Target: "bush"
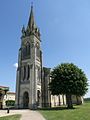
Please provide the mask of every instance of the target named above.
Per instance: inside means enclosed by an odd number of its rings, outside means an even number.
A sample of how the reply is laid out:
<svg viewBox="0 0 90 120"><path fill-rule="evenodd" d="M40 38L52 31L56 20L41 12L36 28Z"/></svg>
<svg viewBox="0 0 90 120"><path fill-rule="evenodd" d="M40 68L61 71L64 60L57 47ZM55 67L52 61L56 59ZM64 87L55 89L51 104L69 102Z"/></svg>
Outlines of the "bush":
<svg viewBox="0 0 90 120"><path fill-rule="evenodd" d="M15 106L15 100L7 100L6 102L6 106Z"/></svg>

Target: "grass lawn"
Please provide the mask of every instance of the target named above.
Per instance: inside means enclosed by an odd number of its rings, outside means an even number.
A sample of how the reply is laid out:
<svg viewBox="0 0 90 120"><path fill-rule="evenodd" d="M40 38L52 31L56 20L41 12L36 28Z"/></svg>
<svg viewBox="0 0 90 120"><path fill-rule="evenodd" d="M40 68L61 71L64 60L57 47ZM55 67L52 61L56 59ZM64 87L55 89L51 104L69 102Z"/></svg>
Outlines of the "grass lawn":
<svg viewBox="0 0 90 120"><path fill-rule="evenodd" d="M40 110L41 114L47 119L45 120L90 120L90 102L86 102L88 103L84 103L83 105L75 106L75 109L70 110L66 109L58 110L52 110L54 109L50 110Z"/></svg>
<svg viewBox="0 0 90 120"><path fill-rule="evenodd" d="M10 116L0 117L0 120L20 120L21 115L12 115Z"/></svg>

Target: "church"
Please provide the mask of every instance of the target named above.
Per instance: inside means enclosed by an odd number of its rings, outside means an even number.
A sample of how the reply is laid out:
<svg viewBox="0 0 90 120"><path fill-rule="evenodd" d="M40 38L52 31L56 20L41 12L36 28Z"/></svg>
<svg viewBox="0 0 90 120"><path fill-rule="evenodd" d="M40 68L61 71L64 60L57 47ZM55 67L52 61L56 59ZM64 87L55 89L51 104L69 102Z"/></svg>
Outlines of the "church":
<svg viewBox="0 0 90 120"><path fill-rule="evenodd" d="M50 73L51 69L49 68L43 67L42 58L42 51L40 45L41 47L40 31L37 26L35 22L33 10L33 6L31 6L31 10L30 15L26 29L23 25L22 31L21 42L21 44L18 55L18 64L16 82L16 102L15 104L16 108L24 108L35 109L45 107L51 107L63 105L66 105L66 99L65 95L53 96L51 94L49 90L49 86L48 85L51 79L50 78ZM73 103L76 103L77 99L77 97L76 96L72 96L73 100ZM78 100L81 104L82 102L82 97L78 97Z"/></svg>

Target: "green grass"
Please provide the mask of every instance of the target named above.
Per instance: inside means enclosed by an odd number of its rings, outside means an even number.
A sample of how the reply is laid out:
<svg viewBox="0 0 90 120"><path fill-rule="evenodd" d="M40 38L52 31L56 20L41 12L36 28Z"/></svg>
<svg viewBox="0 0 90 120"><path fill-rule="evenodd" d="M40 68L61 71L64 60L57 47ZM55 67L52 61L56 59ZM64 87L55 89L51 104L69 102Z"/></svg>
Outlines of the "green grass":
<svg viewBox="0 0 90 120"><path fill-rule="evenodd" d="M84 105L75 106L75 109L70 109L72 110L67 109L57 110L51 109L53 110L40 110L41 114L47 119L45 120L90 120L90 102L86 103L82 104Z"/></svg>
<svg viewBox="0 0 90 120"><path fill-rule="evenodd" d="M0 117L0 120L20 120L21 115L9 115L11 116Z"/></svg>

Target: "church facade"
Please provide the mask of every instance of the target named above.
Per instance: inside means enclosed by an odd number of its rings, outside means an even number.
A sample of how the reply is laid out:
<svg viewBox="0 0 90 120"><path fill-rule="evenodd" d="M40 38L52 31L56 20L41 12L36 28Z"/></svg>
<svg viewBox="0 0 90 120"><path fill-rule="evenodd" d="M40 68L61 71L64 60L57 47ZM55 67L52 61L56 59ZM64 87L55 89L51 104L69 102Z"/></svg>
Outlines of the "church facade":
<svg viewBox="0 0 90 120"><path fill-rule="evenodd" d="M56 96L52 96L48 88L48 85L50 81L50 68L43 67L42 64L42 51L40 45L41 47L40 31L36 25L33 12L33 6L31 6L31 10L29 19L28 24L26 29L23 25L22 31L21 42L21 44L18 55L18 66L17 70L16 87L16 108L24 108L37 109L37 107L45 107L56 106L64 104L66 104L66 100L65 95Z"/></svg>

